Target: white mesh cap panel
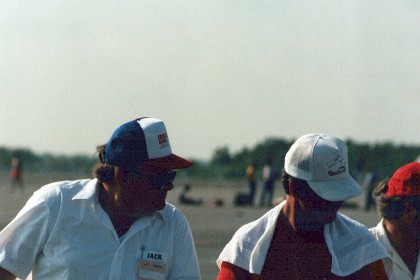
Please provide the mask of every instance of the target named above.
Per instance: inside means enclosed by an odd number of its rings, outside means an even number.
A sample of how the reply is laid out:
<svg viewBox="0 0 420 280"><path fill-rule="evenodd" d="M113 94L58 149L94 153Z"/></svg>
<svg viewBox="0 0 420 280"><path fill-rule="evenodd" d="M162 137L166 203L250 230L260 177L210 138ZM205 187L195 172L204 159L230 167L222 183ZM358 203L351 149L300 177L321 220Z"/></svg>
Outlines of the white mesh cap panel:
<svg viewBox="0 0 420 280"><path fill-rule="evenodd" d="M157 119L151 118L143 118L138 121L144 132L147 146L147 150L149 159L155 159L165 157L172 154L171 148L165 125L162 121Z"/></svg>

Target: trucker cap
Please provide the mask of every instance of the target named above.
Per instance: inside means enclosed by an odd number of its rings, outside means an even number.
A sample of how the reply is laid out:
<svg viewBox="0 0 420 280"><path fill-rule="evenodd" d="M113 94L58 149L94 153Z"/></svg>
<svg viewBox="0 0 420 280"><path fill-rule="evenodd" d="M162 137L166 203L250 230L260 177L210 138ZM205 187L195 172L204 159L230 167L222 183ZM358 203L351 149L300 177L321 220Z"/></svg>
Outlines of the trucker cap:
<svg viewBox="0 0 420 280"><path fill-rule="evenodd" d="M347 146L343 141L335 137L322 134L306 134L297 139L290 148L285 157L285 171L290 175L296 178L307 181L312 190L319 196L324 199L330 201L343 201L361 194L362 190L354 179L349 174Z"/></svg>
<svg viewBox="0 0 420 280"><path fill-rule="evenodd" d="M150 165L162 169L182 169L193 165L191 161L185 159L173 154L164 122L155 118L144 117L133 120L122 125L116 129L107 143L105 153L105 163L117 166L129 171L135 171L145 165Z"/></svg>
<svg viewBox="0 0 420 280"><path fill-rule="evenodd" d="M388 197L405 196L420 196L420 162L412 162L401 167L396 171L388 182L388 189L385 195Z"/></svg>

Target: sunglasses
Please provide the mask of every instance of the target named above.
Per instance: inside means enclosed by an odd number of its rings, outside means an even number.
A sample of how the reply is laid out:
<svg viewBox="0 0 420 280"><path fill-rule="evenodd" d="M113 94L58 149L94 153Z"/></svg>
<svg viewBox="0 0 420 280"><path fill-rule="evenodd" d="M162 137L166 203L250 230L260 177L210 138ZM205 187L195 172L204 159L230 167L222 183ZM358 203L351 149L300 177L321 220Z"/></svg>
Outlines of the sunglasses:
<svg viewBox="0 0 420 280"><path fill-rule="evenodd" d="M152 184L153 188L160 190L164 188L166 186L173 183L174 180L176 176L176 171L170 171L156 174L152 175L138 172L134 173L136 174L144 177L148 177Z"/></svg>
<svg viewBox="0 0 420 280"><path fill-rule="evenodd" d="M410 197L405 199L407 200L406 201L410 203L417 211L420 211L420 199L417 197Z"/></svg>

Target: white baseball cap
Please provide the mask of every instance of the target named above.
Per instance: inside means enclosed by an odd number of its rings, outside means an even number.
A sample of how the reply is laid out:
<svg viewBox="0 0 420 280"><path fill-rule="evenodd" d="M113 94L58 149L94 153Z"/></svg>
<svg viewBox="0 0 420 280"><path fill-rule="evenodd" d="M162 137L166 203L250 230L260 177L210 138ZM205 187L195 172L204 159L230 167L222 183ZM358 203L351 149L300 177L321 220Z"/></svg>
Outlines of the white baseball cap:
<svg viewBox="0 0 420 280"><path fill-rule="evenodd" d="M321 134L305 134L295 141L285 156L285 171L290 175L296 178L307 181L312 190L319 196L324 199L330 201L343 201L361 194L362 190L355 180L349 174L347 146L343 141L335 137Z"/></svg>

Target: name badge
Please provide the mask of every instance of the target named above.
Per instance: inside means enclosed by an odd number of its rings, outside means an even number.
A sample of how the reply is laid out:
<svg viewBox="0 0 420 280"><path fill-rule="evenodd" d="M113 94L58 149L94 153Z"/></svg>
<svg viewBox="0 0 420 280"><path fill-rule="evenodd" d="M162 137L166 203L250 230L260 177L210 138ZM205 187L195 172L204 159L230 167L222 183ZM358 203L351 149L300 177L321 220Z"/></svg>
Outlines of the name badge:
<svg viewBox="0 0 420 280"><path fill-rule="evenodd" d="M165 279L166 271L167 257L165 253L152 251L143 251L140 259L138 263L138 275L137 280L155 279Z"/></svg>

